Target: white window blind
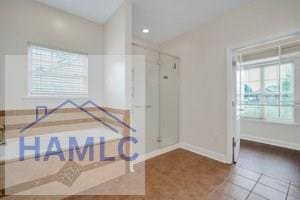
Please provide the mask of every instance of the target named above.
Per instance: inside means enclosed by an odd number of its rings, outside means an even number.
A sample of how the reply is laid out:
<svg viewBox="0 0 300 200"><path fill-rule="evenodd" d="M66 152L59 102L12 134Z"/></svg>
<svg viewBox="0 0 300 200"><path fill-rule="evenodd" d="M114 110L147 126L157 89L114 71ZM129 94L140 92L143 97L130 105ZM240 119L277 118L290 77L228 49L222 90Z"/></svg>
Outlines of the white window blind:
<svg viewBox="0 0 300 200"><path fill-rule="evenodd" d="M52 49L34 45L29 45L28 49L29 57L29 96L88 96L88 59L87 55L69 52L60 50Z"/></svg>

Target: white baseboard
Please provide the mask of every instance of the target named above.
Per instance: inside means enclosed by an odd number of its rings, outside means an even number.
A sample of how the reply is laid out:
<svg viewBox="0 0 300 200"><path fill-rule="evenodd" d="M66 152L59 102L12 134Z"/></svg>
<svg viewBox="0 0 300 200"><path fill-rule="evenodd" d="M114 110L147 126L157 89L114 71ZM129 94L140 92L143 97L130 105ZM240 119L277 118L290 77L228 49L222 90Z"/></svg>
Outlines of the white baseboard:
<svg viewBox="0 0 300 200"><path fill-rule="evenodd" d="M211 159L224 163L228 163L226 159L226 155L222 154L212 151L199 147L190 144L184 143L179 143L181 144L176 144L165 148L156 150L145 155L140 155L138 160L137 158L137 160L133 162L133 165L144 161L158 156L169 152L175 150L179 148L185 149L186 150Z"/></svg>
<svg viewBox="0 0 300 200"><path fill-rule="evenodd" d="M175 144L161 149L156 150L146 154L147 155L140 155L138 159L134 162L134 164L138 164L136 163L142 162L144 161L158 156L169 152L177 149L181 147L180 146L179 144Z"/></svg>
<svg viewBox="0 0 300 200"><path fill-rule="evenodd" d="M156 150L145 155L140 155L138 160L134 161L133 164L137 164L138 163L158 156L180 148L184 149L186 150L197 154L223 163L230 164L232 164L226 159L226 155L203 148L186 143L179 143L181 144L176 144L165 148ZM300 145L298 144L290 143L277 140L274 140L265 138L257 137L246 135L241 135L240 138L244 140L252 141L254 142L267 144L295 150L299 150L300 152Z"/></svg>
<svg viewBox="0 0 300 200"><path fill-rule="evenodd" d="M167 147L157 150L154 151L147 154L146 155L146 160L153 158L158 156L169 152L177 149L181 147L180 146L179 144L177 144Z"/></svg>
<svg viewBox="0 0 300 200"><path fill-rule="evenodd" d="M259 143L267 144L280 147L286 148L294 150L299 150L300 152L300 145L298 144L286 142L285 141L275 140L267 138L258 137L249 135L240 135L240 139L247 140L247 141L251 141Z"/></svg>
<svg viewBox="0 0 300 200"><path fill-rule="evenodd" d="M211 159L216 160L223 163L228 163L226 157L226 155L215 152L204 148L198 147L190 144L184 143L182 143L181 142L180 147L188 151L190 151L194 153L198 154L202 156L207 157Z"/></svg>

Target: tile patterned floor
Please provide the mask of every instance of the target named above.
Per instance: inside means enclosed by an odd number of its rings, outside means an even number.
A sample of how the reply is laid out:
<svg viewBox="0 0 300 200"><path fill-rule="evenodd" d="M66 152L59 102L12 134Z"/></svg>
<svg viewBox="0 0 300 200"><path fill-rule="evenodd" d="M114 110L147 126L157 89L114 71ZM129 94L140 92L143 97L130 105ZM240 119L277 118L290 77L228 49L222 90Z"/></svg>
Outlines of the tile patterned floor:
<svg viewBox="0 0 300 200"><path fill-rule="evenodd" d="M241 158L246 160L245 155L253 162L249 169L240 164L235 166L225 165L181 149L168 153L150 160L146 162L146 196L138 199L160 200L195 200L204 200L208 199L213 200L289 200L300 200L300 187L296 183L298 173L294 171L299 154L292 151L283 151L289 159L285 159L285 163L280 163L280 159L272 157L267 160L265 156L269 154L268 148L272 149L273 154L280 152L283 150L267 146L261 146L264 148L257 148L250 143L242 145L242 149L245 148L249 153L252 148L251 156L242 151ZM282 167L287 167L281 170L281 174L277 174L273 171L266 173L260 168L260 164L272 165L270 163L280 164ZM292 182L286 177L290 177L290 173L294 173L294 178ZM136 197L127 197L126 199L137 199ZM78 197L78 199L86 199L83 197ZM264 161L260 160L261 155ZM283 155L279 153L281 159Z"/></svg>
<svg viewBox="0 0 300 200"><path fill-rule="evenodd" d="M224 183L219 186L208 197L213 200L222 197L226 199L245 200L267 200L265 199L274 200L300 200L300 152L257 143L242 141L241 144L241 151L237 166L232 169L230 175L225 179Z"/></svg>
<svg viewBox="0 0 300 200"><path fill-rule="evenodd" d="M214 200L219 200L221 197L226 199L239 200L284 200L289 199L291 200L296 199L300 199L300 187L296 186L292 182L278 179L261 173L260 174L240 167L235 167L232 171L222 184L215 189L210 195L209 193L209 199Z"/></svg>
<svg viewBox="0 0 300 200"><path fill-rule="evenodd" d="M80 196L80 195L68 197L66 200L208 200L278 200L282 199L286 200L300 200L300 185L298 179L300 176L300 165L298 165L300 161L299 152L288 151L275 148L266 146L246 145L242 145L242 150L240 156L241 162L235 166L223 164L185 150L179 149L162 155L146 161L146 196ZM43 199L51 200L57 198L51 197L38 197L20 196L6 199L34 200ZM266 171L264 166L273 167L272 170ZM92 189L99 191L101 186Z"/></svg>
<svg viewBox="0 0 300 200"><path fill-rule="evenodd" d="M300 185L300 151L291 150L277 147L268 145L251 142L243 141L242 139L241 144L241 149L237 165L244 168L251 170L255 172L262 173L281 180L286 181L291 181L295 185Z"/></svg>

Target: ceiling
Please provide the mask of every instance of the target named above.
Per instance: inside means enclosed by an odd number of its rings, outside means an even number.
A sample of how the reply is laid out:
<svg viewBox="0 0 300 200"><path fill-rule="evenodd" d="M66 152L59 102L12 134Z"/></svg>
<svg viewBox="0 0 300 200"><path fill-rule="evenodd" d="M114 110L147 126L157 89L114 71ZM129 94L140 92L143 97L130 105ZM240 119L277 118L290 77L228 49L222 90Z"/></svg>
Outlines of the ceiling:
<svg viewBox="0 0 300 200"><path fill-rule="evenodd" d="M133 9L133 30L134 34L145 39L155 42L160 43L173 38L191 29L197 25L206 21L246 2L250 0L134 0ZM150 28L150 33L146 35L140 31L145 27Z"/></svg>
<svg viewBox="0 0 300 200"><path fill-rule="evenodd" d="M153 42L160 43L173 38L191 29L195 26L202 23L231 9L239 6L244 3L252 0L133 0L133 34L139 37ZM118 8L124 0L35 0L48 5L82 17L95 22L103 24ZM142 33L142 28L146 28L150 29L150 33L146 34Z"/></svg>
<svg viewBox="0 0 300 200"><path fill-rule="evenodd" d="M39 2L47 5L64 11L84 18L94 22L102 24L113 15L114 12L119 8L123 1L124 0L35 0Z"/></svg>

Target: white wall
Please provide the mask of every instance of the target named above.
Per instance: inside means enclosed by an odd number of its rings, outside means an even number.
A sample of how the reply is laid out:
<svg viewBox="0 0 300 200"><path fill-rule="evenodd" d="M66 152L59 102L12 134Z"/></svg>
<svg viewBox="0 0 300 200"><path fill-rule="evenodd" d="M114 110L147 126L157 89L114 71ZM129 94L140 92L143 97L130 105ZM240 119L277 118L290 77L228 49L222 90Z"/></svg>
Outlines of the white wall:
<svg viewBox="0 0 300 200"><path fill-rule="evenodd" d="M4 55L27 55L27 42L32 42L52 47L64 49L77 52L81 52L91 54L103 54L103 28L102 26L72 15L60 11L40 4L30 0L8 0L0 1L0 45L1 89L0 108L3 109L4 89L4 75L3 71L4 65ZM27 95L27 64L24 60L24 65L18 66L6 66L11 68L6 73L6 78L10 81L5 95L6 101L10 108L19 109L17 108L31 107L32 101L25 98ZM90 69L89 73L90 81L94 84L90 85L90 97L101 104L103 95L102 88L102 65L101 58L95 58L90 63ZM34 100L34 104L42 104L46 100ZM51 103L55 104L63 100L52 99Z"/></svg>
<svg viewBox="0 0 300 200"><path fill-rule="evenodd" d="M226 48L243 44L246 42L256 41L274 35L280 35L293 30L300 28L300 0L256 0L239 8L233 10L222 16L215 18L193 30L161 45L162 50L170 53L179 56L181 60L180 83L181 99L180 108L182 128L180 131L182 142L190 144L211 153L211 155L222 155L226 154L226 104Z"/></svg>
<svg viewBox="0 0 300 200"><path fill-rule="evenodd" d="M130 108L131 102L131 74L130 59L127 55L131 54L131 5L130 1L125 1L122 5L117 11L104 25L104 54L107 55L104 64L104 91L105 95L104 102L105 106L113 107L118 108Z"/></svg>
<svg viewBox="0 0 300 200"><path fill-rule="evenodd" d="M264 122L252 120L248 120L244 119L245 120L241 120L241 138L244 139L257 142L270 144L293 149L300 150L300 125L298 124L284 124L268 122Z"/></svg>

